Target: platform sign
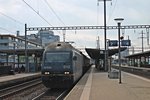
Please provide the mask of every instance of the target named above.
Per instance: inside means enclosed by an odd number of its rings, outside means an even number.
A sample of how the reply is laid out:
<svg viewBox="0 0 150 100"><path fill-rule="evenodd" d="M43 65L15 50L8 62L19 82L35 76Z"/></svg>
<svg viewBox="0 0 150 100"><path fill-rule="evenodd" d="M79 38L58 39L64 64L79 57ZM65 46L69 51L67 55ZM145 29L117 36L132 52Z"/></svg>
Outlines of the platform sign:
<svg viewBox="0 0 150 100"><path fill-rule="evenodd" d="M129 40L122 40L121 42L121 46L131 46L131 41Z"/></svg>
<svg viewBox="0 0 150 100"><path fill-rule="evenodd" d="M108 43L109 46L118 46L118 40L109 40Z"/></svg>

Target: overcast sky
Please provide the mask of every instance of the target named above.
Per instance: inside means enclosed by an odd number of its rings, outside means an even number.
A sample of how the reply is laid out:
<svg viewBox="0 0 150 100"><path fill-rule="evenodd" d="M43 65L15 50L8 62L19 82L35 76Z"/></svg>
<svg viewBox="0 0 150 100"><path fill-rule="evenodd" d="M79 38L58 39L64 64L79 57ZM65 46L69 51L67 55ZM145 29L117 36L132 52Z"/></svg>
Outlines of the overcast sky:
<svg viewBox="0 0 150 100"><path fill-rule="evenodd" d="M103 26L103 4L102 0L100 0L99 5L98 7L97 4L97 0L0 0L0 34L15 34L18 29L21 33L22 36L24 33L24 24L27 23L28 27L46 26L46 27L51 25L54 26L63 26L92 25L96 25ZM114 18L120 17L124 18L122 25L142 25L149 24L150 22L150 16L149 12L150 8L150 0L113 0L111 1L107 1L107 25L117 25L115 21L114 22ZM74 30L72 31L66 31L66 41L74 41L76 46L85 47L91 47L95 48L96 46L96 42L97 36L100 36L100 44L101 48L104 48L104 34L103 30ZM142 36L139 33L143 30L136 30L132 29L134 30L125 30L124 35L126 40L129 35L133 46L141 46L141 39L138 38ZM118 39L118 37L117 30L108 30L107 33L107 38L110 39L114 39L112 40ZM62 41L62 31L55 31L54 30L55 34L60 35ZM147 42L145 38L144 41L145 46L147 46ZM39 14L47 21L45 21L37 14ZM29 7L31 7L36 11L34 11ZM143 29L144 33L146 33L145 29ZM28 2L29 6L26 4ZM37 32L32 32L32 33L36 33ZM144 35L146 38L146 34Z"/></svg>

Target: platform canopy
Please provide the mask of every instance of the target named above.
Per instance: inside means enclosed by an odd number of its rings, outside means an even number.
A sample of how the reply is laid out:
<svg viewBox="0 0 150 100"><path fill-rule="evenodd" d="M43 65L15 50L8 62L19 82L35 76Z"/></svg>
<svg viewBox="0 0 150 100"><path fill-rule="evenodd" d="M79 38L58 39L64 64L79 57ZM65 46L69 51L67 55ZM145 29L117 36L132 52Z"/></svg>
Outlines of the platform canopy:
<svg viewBox="0 0 150 100"><path fill-rule="evenodd" d="M103 54L105 54L105 50L97 49L89 48L87 48L85 49L89 56L93 59L104 59L105 55ZM118 53L118 48L114 48L116 49L109 49L108 52L108 56L111 56L117 53ZM126 47L122 47L121 50L122 51L126 50L127 48Z"/></svg>
<svg viewBox="0 0 150 100"><path fill-rule="evenodd" d="M125 57L128 58L137 58L137 59L141 57L149 57L150 55L150 51L146 51L144 52L138 53L127 56Z"/></svg>
<svg viewBox="0 0 150 100"><path fill-rule="evenodd" d="M15 55L25 55L25 49L14 49L16 50L12 49L2 49L1 51L0 49L0 53L5 53L9 55L13 55L15 52ZM44 49L27 49L27 52L30 57L32 54L36 54L38 56L42 56Z"/></svg>

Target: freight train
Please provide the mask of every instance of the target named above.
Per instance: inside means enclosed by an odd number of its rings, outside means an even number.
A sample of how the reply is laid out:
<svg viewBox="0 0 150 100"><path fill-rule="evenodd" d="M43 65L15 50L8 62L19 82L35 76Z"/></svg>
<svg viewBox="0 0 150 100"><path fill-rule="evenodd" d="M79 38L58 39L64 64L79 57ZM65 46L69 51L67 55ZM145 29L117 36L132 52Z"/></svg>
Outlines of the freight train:
<svg viewBox="0 0 150 100"><path fill-rule="evenodd" d="M45 49L44 54L43 52L42 69L41 71L42 75L42 81L44 85L48 88L68 88L72 86L74 84L80 79L84 72L85 73L90 67L90 59L79 51L80 50L75 49L71 44L63 42L53 42L55 43L50 43Z"/></svg>

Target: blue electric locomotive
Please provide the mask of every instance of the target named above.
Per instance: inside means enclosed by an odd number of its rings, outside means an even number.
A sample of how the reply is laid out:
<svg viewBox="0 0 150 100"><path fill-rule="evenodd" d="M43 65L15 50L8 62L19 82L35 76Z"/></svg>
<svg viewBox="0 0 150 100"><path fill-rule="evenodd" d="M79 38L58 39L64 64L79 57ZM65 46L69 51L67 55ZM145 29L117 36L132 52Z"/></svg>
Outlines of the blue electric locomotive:
<svg viewBox="0 0 150 100"><path fill-rule="evenodd" d="M82 53L78 50L73 47L73 46L68 43L62 42L54 42L56 43L52 43L47 46L43 54L42 69L42 81L45 86L49 88L68 88L74 84L82 76L83 72L83 66L84 62L83 61L84 57Z"/></svg>

